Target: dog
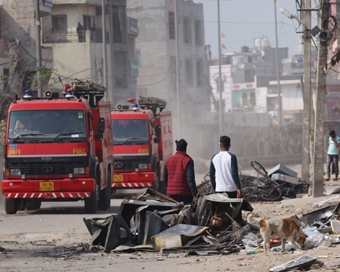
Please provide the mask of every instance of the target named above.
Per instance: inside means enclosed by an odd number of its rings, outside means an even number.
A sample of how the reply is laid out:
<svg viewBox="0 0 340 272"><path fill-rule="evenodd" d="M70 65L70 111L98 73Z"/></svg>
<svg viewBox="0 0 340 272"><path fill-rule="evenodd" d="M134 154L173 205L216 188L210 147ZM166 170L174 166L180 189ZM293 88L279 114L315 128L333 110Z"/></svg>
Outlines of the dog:
<svg viewBox="0 0 340 272"><path fill-rule="evenodd" d="M270 239L272 235L277 238L281 238L281 248L282 252L285 251L285 246L287 239L291 239L290 240L294 248L297 249L296 242L300 244L301 248L303 248L307 237L308 237L302 230L298 224L294 220L290 218L285 219L277 218L257 219L253 217L253 214L248 214L247 221L251 224L260 224L260 232L262 237L264 241L264 250L266 254L270 247Z"/></svg>

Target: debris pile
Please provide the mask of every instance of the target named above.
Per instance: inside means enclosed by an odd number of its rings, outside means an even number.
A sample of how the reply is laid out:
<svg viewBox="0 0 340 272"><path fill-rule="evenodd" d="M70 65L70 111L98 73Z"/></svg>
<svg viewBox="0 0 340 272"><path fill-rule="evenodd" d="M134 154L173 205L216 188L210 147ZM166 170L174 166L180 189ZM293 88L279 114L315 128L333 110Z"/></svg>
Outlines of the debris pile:
<svg viewBox="0 0 340 272"><path fill-rule="evenodd" d="M118 214L103 218L84 219L85 224L91 236L90 247L107 251L133 251L140 250L162 252L170 252L179 251L197 255L228 254L242 250L242 239L245 234L258 229L244 222L241 211L253 211L252 206L244 199L231 199L225 194L200 194L196 202L191 205L184 205L148 187L139 197L131 196L123 200Z"/></svg>
<svg viewBox="0 0 340 272"><path fill-rule="evenodd" d="M303 194L308 193L309 185L307 182L302 181L297 177L297 173L290 169L284 165L280 164L276 166L267 172L265 168L259 163L255 161L252 161L251 164L254 169L258 174L257 176L247 174L239 173L242 189L242 194L244 198L249 202L270 201L279 201L284 197L295 198L297 194Z"/></svg>

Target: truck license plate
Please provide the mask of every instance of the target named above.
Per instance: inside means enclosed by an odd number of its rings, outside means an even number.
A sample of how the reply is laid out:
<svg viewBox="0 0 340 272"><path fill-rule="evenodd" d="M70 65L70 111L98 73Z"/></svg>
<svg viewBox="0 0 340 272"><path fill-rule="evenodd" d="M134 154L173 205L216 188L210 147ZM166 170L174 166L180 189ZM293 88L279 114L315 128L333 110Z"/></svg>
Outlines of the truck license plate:
<svg viewBox="0 0 340 272"><path fill-rule="evenodd" d="M123 175L114 175L114 182L123 182Z"/></svg>
<svg viewBox="0 0 340 272"><path fill-rule="evenodd" d="M40 191L54 191L54 183L52 182L40 182Z"/></svg>

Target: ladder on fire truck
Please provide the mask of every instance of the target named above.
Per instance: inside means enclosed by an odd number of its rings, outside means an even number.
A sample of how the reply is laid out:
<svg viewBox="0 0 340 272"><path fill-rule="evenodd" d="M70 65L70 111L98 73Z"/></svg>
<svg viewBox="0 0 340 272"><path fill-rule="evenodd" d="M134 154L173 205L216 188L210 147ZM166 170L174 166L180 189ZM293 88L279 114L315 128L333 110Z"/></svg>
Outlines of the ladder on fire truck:
<svg viewBox="0 0 340 272"><path fill-rule="evenodd" d="M76 82L72 83L73 93L73 95L79 99L80 98L84 98L88 100L90 104L91 107L95 108L98 102L103 98L106 91L106 87L97 84L92 82L86 82L76 79L75 78Z"/></svg>
<svg viewBox="0 0 340 272"><path fill-rule="evenodd" d="M164 100L159 98L151 97L144 97L140 96L139 100L138 98L138 103L141 108L148 109L152 110L155 116L158 108L161 113L164 110L167 104L168 103Z"/></svg>

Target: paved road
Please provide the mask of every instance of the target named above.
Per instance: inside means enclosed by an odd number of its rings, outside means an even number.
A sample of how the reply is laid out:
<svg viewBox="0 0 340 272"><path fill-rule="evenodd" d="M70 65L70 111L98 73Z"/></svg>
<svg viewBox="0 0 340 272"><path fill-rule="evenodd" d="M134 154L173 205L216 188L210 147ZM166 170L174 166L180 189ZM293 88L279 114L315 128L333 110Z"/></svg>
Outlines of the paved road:
<svg viewBox="0 0 340 272"><path fill-rule="evenodd" d="M42 202L42 205L40 209L35 211L19 211L13 215L6 215L4 208L4 204L2 200L0 202L0 241L8 241L8 240L20 242L46 240L56 240L57 244L64 244L68 242L76 242L77 238L81 242L88 242L90 237L82 218L105 217L118 212L122 199L127 195L140 192L140 190L130 190L111 199L111 208L105 211L98 211L97 214L86 214L84 210L84 201L72 202Z"/></svg>

